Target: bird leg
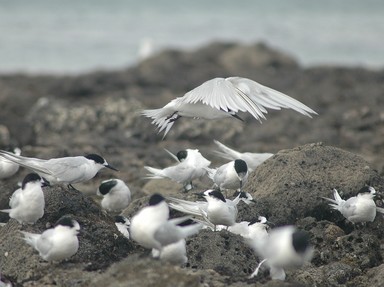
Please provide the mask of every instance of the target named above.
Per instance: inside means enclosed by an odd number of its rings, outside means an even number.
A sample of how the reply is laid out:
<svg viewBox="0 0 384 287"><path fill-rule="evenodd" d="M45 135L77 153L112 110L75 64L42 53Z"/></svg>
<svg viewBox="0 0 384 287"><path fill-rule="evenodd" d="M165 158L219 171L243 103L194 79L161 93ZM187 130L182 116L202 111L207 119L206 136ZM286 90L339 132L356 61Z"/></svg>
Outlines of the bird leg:
<svg viewBox="0 0 384 287"><path fill-rule="evenodd" d="M80 192L79 190L75 188L72 184L68 184L67 186L69 190L79 191Z"/></svg>
<svg viewBox="0 0 384 287"><path fill-rule="evenodd" d="M174 122L181 117L177 112L176 110L175 112L171 114L171 115L166 118L166 121L170 121L168 122L170 123Z"/></svg>

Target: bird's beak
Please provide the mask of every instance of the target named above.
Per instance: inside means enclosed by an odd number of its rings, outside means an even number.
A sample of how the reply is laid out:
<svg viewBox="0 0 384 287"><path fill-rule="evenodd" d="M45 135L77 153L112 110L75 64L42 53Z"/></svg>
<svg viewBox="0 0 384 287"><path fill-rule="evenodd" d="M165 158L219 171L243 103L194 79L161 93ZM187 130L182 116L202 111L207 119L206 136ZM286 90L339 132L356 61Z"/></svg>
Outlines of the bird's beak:
<svg viewBox="0 0 384 287"><path fill-rule="evenodd" d="M42 180L42 185L41 186L43 187L50 186L50 182L43 177Z"/></svg>
<svg viewBox="0 0 384 287"><path fill-rule="evenodd" d="M105 167L111 169L115 171L119 171L119 170L115 168L108 164L106 165L105 166Z"/></svg>
<svg viewBox="0 0 384 287"><path fill-rule="evenodd" d="M199 198L206 198L204 196L206 195L202 192L197 193L199 192L195 193L194 194Z"/></svg>

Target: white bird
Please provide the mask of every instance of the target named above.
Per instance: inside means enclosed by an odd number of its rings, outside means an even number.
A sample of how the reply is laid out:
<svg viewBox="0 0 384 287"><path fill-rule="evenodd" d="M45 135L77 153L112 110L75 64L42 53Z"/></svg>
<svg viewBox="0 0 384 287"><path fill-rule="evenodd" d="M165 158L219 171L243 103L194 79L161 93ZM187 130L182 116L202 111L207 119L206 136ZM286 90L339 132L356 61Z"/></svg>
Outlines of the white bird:
<svg viewBox="0 0 384 287"><path fill-rule="evenodd" d="M129 188L122 180L118 179L110 179L108 180L102 181L97 191L97 194L104 197L101 201L101 205L103 209L109 212L115 212L119 213L127 207L131 201L131 192Z"/></svg>
<svg viewBox="0 0 384 287"><path fill-rule="evenodd" d="M47 182L36 173L29 173L23 180L21 188L17 189L12 195L9 202L10 209L1 210L1 212L9 213L10 217L15 219L21 224L25 223L29 224L33 224L44 215L45 202L44 195L41 187L47 185Z"/></svg>
<svg viewBox="0 0 384 287"><path fill-rule="evenodd" d="M62 183L67 184L72 188L72 184L88 181L94 177L100 169L106 167L116 171L116 169L109 165L105 159L96 154L92 154L84 156L53 158L48 160L19 156L6 151L0 150L0 157L7 159L35 172L46 179L52 184Z"/></svg>
<svg viewBox="0 0 384 287"><path fill-rule="evenodd" d="M248 177L248 169L247 165L245 161L240 159L235 160L230 162L223 165L216 169L206 168L208 173L208 177L212 179L216 187L222 190L230 189L241 190L243 186L247 181Z"/></svg>
<svg viewBox="0 0 384 287"><path fill-rule="evenodd" d="M216 226L219 225L231 226L235 224L237 217L238 212L237 205L240 201L240 194L233 200L225 199L223 195L220 191L214 190L206 190L202 195L206 201L197 201L193 202L172 197L167 197L170 207L181 212L195 216L202 217L208 224L213 225L214 232L216 230Z"/></svg>
<svg viewBox="0 0 384 287"><path fill-rule="evenodd" d="M256 169L257 165L258 166L273 155L272 153L256 153L246 152L242 153L232 149L228 147L216 140L214 140L214 142L218 147L221 151L214 151L215 154L219 156L228 160L234 160L239 159L244 160L247 164L249 171L251 172Z"/></svg>
<svg viewBox="0 0 384 287"><path fill-rule="evenodd" d="M129 219L121 215L117 215L116 217L115 215L115 224L117 228L122 235L128 239L130 239L129 229L130 225L130 223Z"/></svg>
<svg viewBox="0 0 384 287"><path fill-rule="evenodd" d="M282 227L274 228L269 233L259 244L256 250L256 254L263 259L249 278L252 278L257 275L260 267L264 263L269 267L271 279L284 280L286 276L284 268L297 268L310 261L313 255L313 248L310 243L309 237L307 233L292 226L284 226Z"/></svg>
<svg viewBox="0 0 384 287"><path fill-rule="evenodd" d="M346 200L343 200L336 189L333 189L334 194L334 199L322 197L324 199L331 202L330 205L333 209L337 210L349 221L353 223L368 222L373 222L376 216L377 211L384 213L384 209L377 207L374 200L374 197L376 193L375 189L372 187L363 187L356 196L350 198Z"/></svg>
<svg viewBox="0 0 384 287"><path fill-rule="evenodd" d="M68 258L75 254L78 250L79 246L79 242L77 236L80 226L78 222L68 217L63 217L56 223L54 228L49 229L45 231L41 234L37 234L26 232L21 231L24 235L24 240L36 250L39 252L40 257L47 261L60 261Z"/></svg>
<svg viewBox="0 0 384 287"><path fill-rule="evenodd" d="M318 114L302 103L282 93L262 85L250 79L238 77L230 77L228 78L215 78L207 81L187 93L182 97L176 98L160 109L146 110L142 111L143 115L153 119L152 123L158 127L159 133L164 130L164 137L168 133L175 121L181 117L199 118L208 119L216 119L228 117L234 117L240 119L237 112L248 112L255 118L260 121L265 118L264 114L267 114L267 109L279 110L282 108L292 109L300 113L309 117L313 114Z"/></svg>
<svg viewBox="0 0 384 287"><path fill-rule="evenodd" d="M181 266L185 265L188 261L186 249L186 243L185 239L182 239L174 243L168 245L162 248L161 253L160 251L156 249L152 249L152 255L154 258L158 258L163 261L169 262L175 265L181 265Z"/></svg>
<svg viewBox="0 0 384 287"><path fill-rule="evenodd" d="M0 179L5 179L10 177L14 175L19 169L19 164L13 162L0 157ZM21 154L21 150L19 148L15 148L14 150L14 154L16 155L20 155Z"/></svg>
<svg viewBox="0 0 384 287"><path fill-rule="evenodd" d="M167 203L165 202L164 197L159 194L155 194L150 197L149 205L143 208L131 218L130 233L132 239L144 247L151 249L155 248L161 252L164 247L196 233L200 230L202 226L201 224L197 224L185 226L179 226L177 225L185 221L188 217L169 219L169 208Z"/></svg>
<svg viewBox="0 0 384 287"><path fill-rule="evenodd" d="M178 160L177 164L163 169L159 169L147 166L143 167L150 172L146 178L154 179L167 178L184 185L183 186L186 191L192 189L192 181L201 177L207 174L206 168L210 165L211 162L202 156L198 149L187 149L178 152L176 156L170 152L166 150L172 157Z"/></svg>

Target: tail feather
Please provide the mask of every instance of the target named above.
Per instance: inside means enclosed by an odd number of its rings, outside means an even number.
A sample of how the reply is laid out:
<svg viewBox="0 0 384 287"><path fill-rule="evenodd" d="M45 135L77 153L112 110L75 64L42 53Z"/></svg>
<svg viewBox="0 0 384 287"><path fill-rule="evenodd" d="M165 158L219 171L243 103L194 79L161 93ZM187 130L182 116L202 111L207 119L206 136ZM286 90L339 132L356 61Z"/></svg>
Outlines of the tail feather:
<svg viewBox="0 0 384 287"><path fill-rule="evenodd" d="M35 247L37 241L40 236L40 234L36 234L22 231L20 231L24 236L24 238L23 238L27 244L32 245L30 246Z"/></svg>
<svg viewBox="0 0 384 287"><path fill-rule="evenodd" d="M144 168L151 174L146 174L148 175L144 178L151 179L159 179L166 178L166 176L164 174L162 169L159 169L147 166L144 166Z"/></svg>
<svg viewBox="0 0 384 287"><path fill-rule="evenodd" d="M163 108L158 109L142 110L141 114L152 119L152 124L156 125L158 129L158 133L161 133L164 129L164 134L163 138L164 138L174 124L174 119L172 122L172 111L168 111L170 110Z"/></svg>
<svg viewBox="0 0 384 287"><path fill-rule="evenodd" d="M214 140L214 142L218 147L221 151L214 151L216 155L229 160L233 160L241 157L241 154L238 152L226 146L220 142L216 140Z"/></svg>
<svg viewBox="0 0 384 287"><path fill-rule="evenodd" d="M336 189L332 190L334 191L333 196L334 194L334 199L323 197L322 198L332 203L328 204L334 209L336 210L340 210L341 206L344 201L340 196L337 190Z"/></svg>
<svg viewBox="0 0 384 287"><path fill-rule="evenodd" d="M9 213L11 212L11 209L3 209L5 210L0 210L0 212Z"/></svg>
<svg viewBox="0 0 384 287"><path fill-rule="evenodd" d="M203 226L203 224L199 223L194 224L185 226L182 227L183 237L185 238L193 235L199 232L199 231Z"/></svg>
<svg viewBox="0 0 384 287"><path fill-rule="evenodd" d="M215 173L216 173L216 169L211 168L207 167L204 168L207 172L208 177L213 180Z"/></svg>

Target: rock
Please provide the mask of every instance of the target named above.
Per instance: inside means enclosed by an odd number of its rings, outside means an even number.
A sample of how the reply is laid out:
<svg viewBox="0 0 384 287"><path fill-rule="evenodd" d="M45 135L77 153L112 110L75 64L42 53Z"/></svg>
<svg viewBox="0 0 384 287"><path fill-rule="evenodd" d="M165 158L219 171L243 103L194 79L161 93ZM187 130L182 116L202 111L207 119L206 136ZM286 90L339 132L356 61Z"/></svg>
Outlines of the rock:
<svg viewBox="0 0 384 287"><path fill-rule="evenodd" d="M117 230L112 218L103 213L98 205L78 191L64 189L60 187L49 187L44 190L46 202L45 215L35 225L29 226L22 226L12 219L5 226L0 229L0 254L8 254L2 258L2 273L7 274L8 277L14 278L17 283L39 280L51 272L55 266L43 261L35 250L24 242L21 238L20 230L36 233L40 233L52 226L60 218L65 215L69 215L78 221L81 227L79 235L79 251L66 262L59 263L56 267L63 268L68 264L84 271L91 271L104 269L114 262L119 260L134 252L136 244L125 239Z"/></svg>
<svg viewBox="0 0 384 287"><path fill-rule="evenodd" d="M337 148L320 144L308 144L289 150L282 150L270 158L257 168L249 178L246 190L252 192L257 203L255 209L276 224L294 224L298 219L311 216L319 220L345 221L343 217L337 212L332 210L322 197L332 197L332 189L336 188L344 199L355 195L364 185L371 185L380 190L383 186L383 181L375 171L369 168L369 164L362 158L356 155Z"/></svg>

